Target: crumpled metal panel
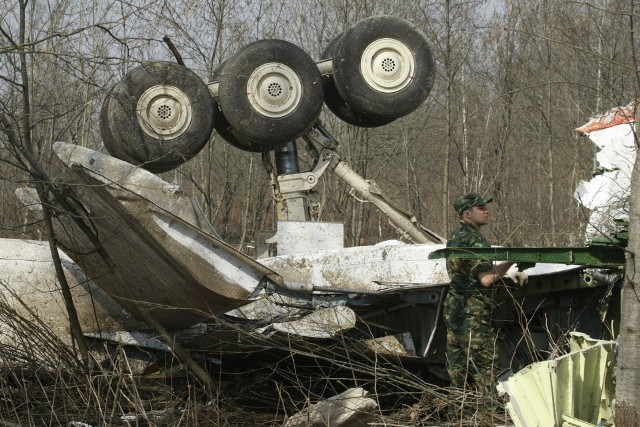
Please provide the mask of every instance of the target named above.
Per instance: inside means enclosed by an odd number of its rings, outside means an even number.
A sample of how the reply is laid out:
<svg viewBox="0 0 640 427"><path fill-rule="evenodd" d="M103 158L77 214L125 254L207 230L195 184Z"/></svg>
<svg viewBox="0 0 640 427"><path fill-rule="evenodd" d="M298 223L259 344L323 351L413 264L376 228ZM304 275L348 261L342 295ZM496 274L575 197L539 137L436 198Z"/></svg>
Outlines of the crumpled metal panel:
<svg viewBox="0 0 640 427"><path fill-rule="evenodd" d="M365 427L374 419L374 412L377 407L377 403L372 399L367 396L368 392L361 388L350 388L344 392L328 399L317 403L294 415L283 425L286 427L322 427L326 426L337 427Z"/></svg>
<svg viewBox="0 0 640 427"><path fill-rule="evenodd" d="M613 421L614 393L613 378L615 341L604 341L592 340L583 334L573 334L571 348L576 350L570 353L549 361L535 363L523 369L498 385L498 392L510 396L506 407L516 427L577 425L575 420L596 425L602 420Z"/></svg>
<svg viewBox="0 0 640 427"><path fill-rule="evenodd" d="M635 111L637 104L633 102L625 107L614 108L602 116L593 119L583 126L575 130L587 136L597 147L596 161L601 172L592 177L589 181L582 181L574 193L574 198L583 206L588 208L591 212L585 234L589 238L614 234L617 229L614 219L628 219L628 201L630 194L630 186L636 153L635 134L636 130L635 121Z"/></svg>
<svg viewBox="0 0 640 427"><path fill-rule="evenodd" d="M189 199L179 188L146 171L114 158L82 147L58 142L53 145L55 156L65 168L64 181L69 187L68 202L76 205L86 216L80 219L94 232L104 251L100 254L72 220L61 218L57 219L58 235L69 256L77 262L97 284L133 314L145 319L146 313L166 328L183 328L242 306L252 301L266 279L276 284L281 284L281 278L271 270L200 229Z"/></svg>
<svg viewBox="0 0 640 427"><path fill-rule="evenodd" d="M429 253L435 250L444 248L443 244L406 244L396 241L389 241L370 246L353 247L336 250L328 250L260 259L261 263L279 274L283 279L287 288L310 291L320 289L330 292L341 289L348 289L355 293L359 291L384 291L412 285L440 286L449 282L445 260L428 260Z"/></svg>
<svg viewBox="0 0 640 427"><path fill-rule="evenodd" d="M73 345L68 315L57 278L48 242L16 239L0 239L0 303L14 309L17 315L29 319L36 317L67 345ZM83 331L96 331L117 329L140 329L145 327L144 323L137 320L94 282L87 277L80 267L65 254L59 250L61 262L75 305L77 316ZM7 325L3 321L0 325L0 345L10 344L14 345L19 341L15 334L19 332L10 321Z"/></svg>
<svg viewBox="0 0 640 427"><path fill-rule="evenodd" d="M274 332L278 332L312 338L334 338L337 334L353 328L356 323L356 316L352 309L345 306L334 306L318 310L300 319L294 321L278 323L273 323L266 327L256 330L264 334L271 334Z"/></svg>
<svg viewBox="0 0 640 427"><path fill-rule="evenodd" d="M369 349L379 354L383 354L399 356L416 357L416 352L413 339L410 333L407 332L399 334L365 340L363 342Z"/></svg>

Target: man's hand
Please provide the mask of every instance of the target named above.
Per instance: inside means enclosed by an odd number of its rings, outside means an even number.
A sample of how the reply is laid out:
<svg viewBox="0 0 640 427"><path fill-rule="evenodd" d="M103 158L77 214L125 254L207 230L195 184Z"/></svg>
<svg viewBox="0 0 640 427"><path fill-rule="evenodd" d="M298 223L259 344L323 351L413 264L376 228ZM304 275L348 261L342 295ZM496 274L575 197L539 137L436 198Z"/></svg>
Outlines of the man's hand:
<svg viewBox="0 0 640 427"><path fill-rule="evenodd" d="M528 276L525 272L519 271L516 265L513 265L507 272L505 276L512 280L518 287L522 287L526 285L528 281Z"/></svg>

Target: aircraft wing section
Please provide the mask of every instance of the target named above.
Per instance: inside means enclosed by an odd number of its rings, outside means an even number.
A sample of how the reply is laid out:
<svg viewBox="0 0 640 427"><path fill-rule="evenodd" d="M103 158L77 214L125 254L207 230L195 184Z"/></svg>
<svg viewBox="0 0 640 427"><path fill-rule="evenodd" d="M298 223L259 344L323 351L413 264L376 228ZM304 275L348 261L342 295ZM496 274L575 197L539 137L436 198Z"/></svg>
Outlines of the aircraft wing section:
<svg viewBox="0 0 640 427"><path fill-rule="evenodd" d="M168 328L183 328L250 303L253 292L267 281L280 285L281 279L277 274L198 227L198 217L188 198L179 188L142 169L98 152L70 144L54 143L54 152L65 167L63 181L67 186L66 200L82 213L79 218L59 217L57 224L57 235L69 256L82 266L90 277L131 312L140 315L143 309L162 325ZM79 220L94 232L98 242L91 242L78 227Z"/></svg>

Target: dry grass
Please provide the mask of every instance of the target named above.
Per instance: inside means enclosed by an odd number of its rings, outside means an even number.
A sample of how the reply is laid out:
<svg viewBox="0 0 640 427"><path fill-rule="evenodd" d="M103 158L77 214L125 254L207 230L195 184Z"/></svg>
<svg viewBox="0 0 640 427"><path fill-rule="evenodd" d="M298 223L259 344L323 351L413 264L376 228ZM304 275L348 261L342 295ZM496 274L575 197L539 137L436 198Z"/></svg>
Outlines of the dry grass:
<svg viewBox="0 0 640 427"><path fill-rule="evenodd" d="M213 377L217 389L208 390L170 354L152 353L115 344L93 343L94 366L85 369L74 351L62 342L36 317L24 316L4 301L0 301L0 324L4 325L4 338L11 337L0 349L0 425L41 426L75 425L106 426L134 425L139 426L195 426L280 425L290 416L312 403L339 393L350 387L363 387L379 405L373 425L454 425L458 426L479 425L478 410L484 407L481 398L475 392L445 388L432 384L419 368L403 365L403 360L391 357L386 359L359 349L357 341L346 337L329 345L325 343L293 342L287 339L263 339L247 334L243 339L260 349L247 358L217 354L222 363L210 363L211 353L191 353ZM449 405L464 402L464 413L457 417L449 413ZM504 424L504 415L497 414L496 424ZM238 334L243 334L241 326L227 324L228 328L236 327Z"/></svg>

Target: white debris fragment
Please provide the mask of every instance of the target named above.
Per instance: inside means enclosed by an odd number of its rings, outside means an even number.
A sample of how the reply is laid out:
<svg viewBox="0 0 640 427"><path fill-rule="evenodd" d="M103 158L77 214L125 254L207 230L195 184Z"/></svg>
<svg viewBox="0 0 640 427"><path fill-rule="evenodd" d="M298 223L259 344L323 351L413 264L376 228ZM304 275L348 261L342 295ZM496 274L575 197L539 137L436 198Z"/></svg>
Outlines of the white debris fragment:
<svg viewBox="0 0 640 427"><path fill-rule="evenodd" d="M72 345L68 316L54 267L48 242L42 241L11 239L0 239L0 298L4 304L14 308L18 315L30 319L35 316L66 344ZM59 255L66 279L69 285L80 325L84 331L142 328L144 324L136 319L102 289L85 275L81 268L60 250ZM2 323L0 327L0 345L14 343L16 331L11 324Z"/></svg>
<svg viewBox="0 0 640 427"><path fill-rule="evenodd" d="M399 356L415 357L417 355L412 336L410 332L405 332L405 333L370 339L363 342L367 347L377 353Z"/></svg>
<svg viewBox="0 0 640 427"><path fill-rule="evenodd" d="M260 259L261 263L279 274L286 284L313 284L313 289L347 289L367 291L380 291L388 288L389 283L439 286L449 282L444 259L428 259L429 253L442 248L446 245L432 243L407 245L392 241L388 241L383 244L353 247L336 250L328 250Z"/></svg>
<svg viewBox="0 0 640 427"><path fill-rule="evenodd" d="M303 314L304 309L294 306L300 304L299 299L275 293L264 298L259 299L239 308L226 313L227 316L231 316L242 319L249 320L259 320L265 322L272 322L286 318Z"/></svg>
<svg viewBox="0 0 640 427"><path fill-rule="evenodd" d="M271 333L275 331L306 337L317 338L330 338L334 337L339 333L355 327L356 321L356 316L352 309L345 306L335 306L324 309L318 310L307 316L295 321L279 323L274 323L264 328L256 330L262 333Z"/></svg>
<svg viewBox="0 0 640 427"><path fill-rule="evenodd" d="M613 109L604 115L593 119L576 131L589 137L599 149L596 159L602 172L594 177L589 181L582 181L574 193L574 197L586 208L593 210L586 231L587 239L597 236L612 234L616 231L614 219L628 219L631 175L635 161L636 151L634 136L634 130L635 104L631 103L627 106Z"/></svg>
<svg viewBox="0 0 640 427"><path fill-rule="evenodd" d="M323 427L327 426L338 427L354 427L365 426L373 420L374 412L377 407L376 403L373 399L366 397L368 392L361 388L350 388L344 392L328 399L317 403L294 415L288 419L284 426L287 427Z"/></svg>
<svg viewBox="0 0 640 427"><path fill-rule="evenodd" d="M156 338L156 334L144 331L113 331L107 332L103 331L101 332L87 333L83 334L88 337L119 343L123 345L132 345L159 351L168 352L170 351L170 347L163 342Z"/></svg>

